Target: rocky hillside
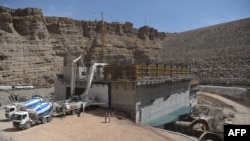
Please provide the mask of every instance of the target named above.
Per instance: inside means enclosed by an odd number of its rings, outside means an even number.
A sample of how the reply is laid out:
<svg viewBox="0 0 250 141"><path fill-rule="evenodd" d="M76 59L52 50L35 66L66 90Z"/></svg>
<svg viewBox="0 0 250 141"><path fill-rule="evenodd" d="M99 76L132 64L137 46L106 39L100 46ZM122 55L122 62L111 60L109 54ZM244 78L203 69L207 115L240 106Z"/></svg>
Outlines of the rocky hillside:
<svg viewBox="0 0 250 141"><path fill-rule="evenodd" d="M217 25L203 28L180 33L172 34L168 35L164 42L163 48L162 55L164 62L173 63L182 63L191 65L193 71L198 73L202 77L209 78L245 78L250 75L250 18L244 19L227 23Z"/></svg>
<svg viewBox="0 0 250 141"><path fill-rule="evenodd" d="M35 8L17 9L12 9L4 7L0 7L0 61L0 84L8 84L12 85L21 84L32 84L41 87L48 85L48 83L53 83L53 79L56 73L61 73L63 65L63 57L68 54L78 55L80 54L84 55L86 64L90 64L94 62L98 62L104 60L109 63L147 63L154 62L158 57L162 39L164 39L166 35L165 33L160 33L153 28L146 26L139 29L133 28L133 24L129 22L123 23L109 23L98 21L81 21L60 17L45 17L40 9Z"/></svg>
<svg viewBox="0 0 250 141"><path fill-rule="evenodd" d="M250 19L245 19L180 33L167 33L159 32L153 28L145 26L138 29L133 28L133 24L129 22L123 23L114 22L110 23L99 21L82 21L61 17L48 17L44 16L41 10L36 8L16 9L12 9L5 7L0 7L0 85L4 85L31 84L37 87L44 87L52 84L56 74L62 72L63 64L63 56L70 54L77 58L79 54L84 55L85 63L88 65L94 62L99 62L103 60L110 64L149 63L156 63L187 64L192 67L192 71L198 74L201 78L245 78L250 75Z"/></svg>

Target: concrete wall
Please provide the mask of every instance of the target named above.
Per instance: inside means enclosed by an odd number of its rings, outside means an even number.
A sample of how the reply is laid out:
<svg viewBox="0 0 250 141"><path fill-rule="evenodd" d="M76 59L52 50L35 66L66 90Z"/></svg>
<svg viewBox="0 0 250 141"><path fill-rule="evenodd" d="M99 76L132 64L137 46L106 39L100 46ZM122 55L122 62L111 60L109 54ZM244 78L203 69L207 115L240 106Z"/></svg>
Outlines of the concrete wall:
<svg viewBox="0 0 250 141"><path fill-rule="evenodd" d="M129 111L135 111L135 99L136 101L135 92L136 94L135 86L136 84L132 82L113 82L111 85L111 106L112 108L121 109Z"/></svg>
<svg viewBox="0 0 250 141"><path fill-rule="evenodd" d="M152 122L157 120L164 116L181 108L189 106L189 96L190 90L189 85L189 81L182 81L180 82L170 82L162 84L147 85L137 86L137 92L136 94L137 98L136 109L136 113L135 118L137 123L145 124L148 125Z"/></svg>
<svg viewBox="0 0 250 141"><path fill-rule="evenodd" d="M164 100L168 99L172 94L181 93L186 91L190 89L189 86L189 81L181 81L171 82L172 81L168 82L156 84L140 85L137 85L136 94L136 100L137 102L141 102L140 107L141 108L152 104L156 99L161 98Z"/></svg>
<svg viewBox="0 0 250 141"><path fill-rule="evenodd" d="M234 100L238 101L243 104L250 105L250 93L249 89L245 88L235 87L231 87L215 86L199 85L198 87L199 91L204 92L216 94L224 96Z"/></svg>
<svg viewBox="0 0 250 141"><path fill-rule="evenodd" d="M141 107L137 113L138 114L139 114L138 118L136 121L139 123L152 126L160 125L171 121L172 120L173 120L179 116L179 114L185 114L182 112L175 112L182 108L189 107L190 102L189 99L189 90L187 90L187 91L175 94L173 94L166 100L163 98L156 99L152 105L142 108ZM165 117L165 119L162 118Z"/></svg>
<svg viewBox="0 0 250 141"><path fill-rule="evenodd" d="M72 69L71 65L67 65L69 66L65 66L64 69L63 76L65 80L67 80L71 81L72 73Z"/></svg>
<svg viewBox="0 0 250 141"><path fill-rule="evenodd" d="M55 79L54 90L55 88L54 92L55 96L54 101L59 101L67 99L66 98L66 87L70 87L70 84L66 85L68 84L63 84L62 81L56 80Z"/></svg>
<svg viewBox="0 0 250 141"><path fill-rule="evenodd" d="M108 107L109 105L108 106L109 100L109 95L108 97L109 93L108 86L107 84L93 84L89 91L89 96L92 97L97 97L97 100L100 102L104 102L107 104L103 105L99 105L103 107Z"/></svg>

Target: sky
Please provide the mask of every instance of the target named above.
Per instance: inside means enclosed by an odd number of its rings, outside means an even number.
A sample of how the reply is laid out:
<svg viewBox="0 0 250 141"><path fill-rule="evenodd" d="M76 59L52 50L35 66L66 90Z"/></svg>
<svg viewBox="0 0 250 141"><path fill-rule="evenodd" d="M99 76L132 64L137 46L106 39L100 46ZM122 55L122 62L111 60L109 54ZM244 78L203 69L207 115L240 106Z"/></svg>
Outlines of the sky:
<svg viewBox="0 0 250 141"><path fill-rule="evenodd" d="M0 5L15 9L20 8L33 7L42 9L44 16L67 17L78 20L102 20L102 15L105 22L118 22L123 23L128 22L132 22L134 27L137 28L147 25L156 29L160 32L182 32L190 30L209 26L218 24L242 19L246 18L250 18L250 0L0 0Z"/></svg>

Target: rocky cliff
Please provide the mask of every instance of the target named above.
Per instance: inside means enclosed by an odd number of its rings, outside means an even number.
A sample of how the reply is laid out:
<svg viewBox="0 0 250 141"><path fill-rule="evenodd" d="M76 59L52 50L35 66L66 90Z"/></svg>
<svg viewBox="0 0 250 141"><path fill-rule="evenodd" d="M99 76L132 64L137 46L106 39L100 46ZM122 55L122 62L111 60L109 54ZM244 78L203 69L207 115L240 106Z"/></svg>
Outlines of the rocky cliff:
<svg viewBox="0 0 250 141"><path fill-rule="evenodd" d="M167 34L159 32L153 28L146 26L139 29L133 28L133 24L129 22L123 23L108 23L100 21L81 21L60 17L45 17L40 9L35 8L17 9L12 9L5 7L0 7L0 61L0 84L8 84L12 85L19 84L32 84L36 86L45 86L49 83L53 83L53 79L56 74L61 72L63 67L63 56L69 54L77 55L81 54L84 56L86 64L103 61L110 63L114 63L118 64L125 63L150 63L157 60L161 46L161 42Z"/></svg>

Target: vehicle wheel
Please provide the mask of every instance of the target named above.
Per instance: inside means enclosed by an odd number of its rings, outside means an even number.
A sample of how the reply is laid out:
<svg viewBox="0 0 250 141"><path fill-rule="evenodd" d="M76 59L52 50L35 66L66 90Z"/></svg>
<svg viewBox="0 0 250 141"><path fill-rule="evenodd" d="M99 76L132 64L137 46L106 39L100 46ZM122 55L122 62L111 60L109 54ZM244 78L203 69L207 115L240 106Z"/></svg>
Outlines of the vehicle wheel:
<svg viewBox="0 0 250 141"><path fill-rule="evenodd" d="M52 121L52 117L48 117L48 122L51 122Z"/></svg>
<svg viewBox="0 0 250 141"><path fill-rule="evenodd" d="M29 122L25 124L25 129L29 129L31 127L31 123Z"/></svg>
<svg viewBox="0 0 250 141"><path fill-rule="evenodd" d="M72 110L71 114L73 115L76 114L76 110Z"/></svg>
<svg viewBox="0 0 250 141"><path fill-rule="evenodd" d="M47 118L43 118L42 121L43 124L47 123Z"/></svg>

